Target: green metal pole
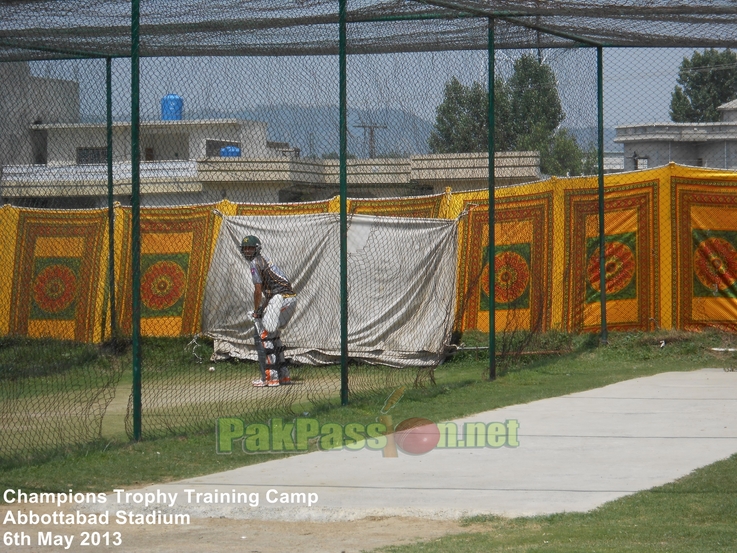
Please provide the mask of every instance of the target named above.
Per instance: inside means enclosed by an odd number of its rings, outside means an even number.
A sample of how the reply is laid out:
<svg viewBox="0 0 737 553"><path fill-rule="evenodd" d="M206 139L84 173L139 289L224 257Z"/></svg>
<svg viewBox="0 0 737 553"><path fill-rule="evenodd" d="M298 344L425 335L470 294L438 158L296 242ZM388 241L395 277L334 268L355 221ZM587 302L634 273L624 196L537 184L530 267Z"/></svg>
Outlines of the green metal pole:
<svg viewBox="0 0 737 553"><path fill-rule="evenodd" d="M113 184L113 138L112 127L113 123L112 114L112 72L111 68L112 60L109 56L106 60L106 109L107 131L107 160L108 208L109 250L108 254L109 258L109 284L111 328L111 334L114 341L118 336L116 314L115 279L114 248L114 208L113 195L114 191Z"/></svg>
<svg viewBox="0 0 737 553"><path fill-rule="evenodd" d="M140 161L139 139L140 119L140 89L139 36L140 0L132 0L132 12L131 35L132 39L131 58L131 225L132 229L131 244L132 274L132 313L133 397L133 436L135 441L140 441L142 430L141 366L140 315L141 310L140 297Z"/></svg>
<svg viewBox="0 0 737 553"><path fill-rule="evenodd" d="M347 70L346 47L347 40L346 33L347 7L347 0L339 0L339 96L340 140L339 150L340 216L340 310L341 332L341 404L345 406L348 402L348 304L347 281Z"/></svg>
<svg viewBox="0 0 737 553"><path fill-rule="evenodd" d="M495 318L495 180L495 115L494 105L495 83L494 19L489 17L488 42L488 105L487 109L488 125L488 192L489 196L488 207L488 221L489 225L488 238L489 287L490 291L489 298L489 380L495 380L496 374L495 335L496 331Z"/></svg>
<svg viewBox="0 0 737 553"><path fill-rule="evenodd" d="M489 380L496 380L496 300L494 292L494 281L496 274L496 269L494 261L496 238L494 231L494 212L496 208L494 198L496 187L495 179L496 167L496 160L494 156L494 134L496 122L494 118L494 79L495 75L494 66L496 55L494 48L494 17L489 17L489 23L488 54L487 58L489 66L488 70L489 80L489 104L486 110L486 114L488 118L489 148L489 256Z"/></svg>
<svg viewBox="0 0 737 553"><path fill-rule="evenodd" d="M606 276L604 206L604 164L603 159L604 137L603 96L603 50L602 46L597 46L597 95L598 127L598 205L599 227L600 277L601 330L601 342L606 344L608 339L607 323L606 318Z"/></svg>

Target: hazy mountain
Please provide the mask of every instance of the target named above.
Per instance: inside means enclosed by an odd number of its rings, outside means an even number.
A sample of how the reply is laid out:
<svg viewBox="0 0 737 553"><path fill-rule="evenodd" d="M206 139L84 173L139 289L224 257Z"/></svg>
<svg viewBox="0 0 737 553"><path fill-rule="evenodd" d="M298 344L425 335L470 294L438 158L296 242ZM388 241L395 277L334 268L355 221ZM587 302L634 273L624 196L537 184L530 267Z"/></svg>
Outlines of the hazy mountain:
<svg viewBox="0 0 737 553"><path fill-rule="evenodd" d="M320 157L339 151L339 109L335 106L304 107L291 105L260 106L233 112L213 110L186 113L186 119L197 119L238 118L268 122L268 140L278 142L288 142L290 146L300 148L302 157ZM347 142L349 153L363 159L369 155L370 131L357 125L374 126L375 153L379 157L394 157L429 153L428 140L433 124L407 112L398 109L364 110L348 108L348 133Z"/></svg>
<svg viewBox="0 0 737 553"><path fill-rule="evenodd" d="M232 111L210 109L195 111L185 110L185 119L212 119L235 118L262 121L268 123L268 141L285 142L300 149L302 157L319 157L339 152L339 111L337 106L318 106L272 105ZM365 110L348 108L348 149L350 154L360 158L369 157L370 130L358 126L374 126L375 153L380 157L403 157L429 153L428 140L434 124L406 111L397 109ZM596 127L567 128L584 150L590 144L596 144ZM617 132L612 128L604 128L605 152L623 151L623 145L612 142Z"/></svg>

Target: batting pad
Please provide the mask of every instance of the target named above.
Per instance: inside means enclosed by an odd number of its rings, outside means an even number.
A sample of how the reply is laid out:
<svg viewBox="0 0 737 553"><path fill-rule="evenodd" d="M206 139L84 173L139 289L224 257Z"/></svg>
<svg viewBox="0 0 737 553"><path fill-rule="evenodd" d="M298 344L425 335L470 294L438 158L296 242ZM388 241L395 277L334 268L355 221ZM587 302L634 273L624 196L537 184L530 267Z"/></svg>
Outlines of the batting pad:
<svg viewBox="0 0 737 553"><path fill-rule="evenodd" d="M347 229L348 316L348 353L350 358L395 367L435 366L445 358L454 320L457 256L458 220L431 219L351 215ZM303 365L336 363L340 358L340 222L338 213L278 216L240 216L224 217L207 277L203 309L202 332L214 340L213 361L230 357L255 360L256 352L253 343L253 325L246 315L253 307L253 286L248 263L240 253L241 239L248 234L258 236L263 244L262 255L281 268L290 279L298 296L296 313L282 335L286 356Z"/></svg>

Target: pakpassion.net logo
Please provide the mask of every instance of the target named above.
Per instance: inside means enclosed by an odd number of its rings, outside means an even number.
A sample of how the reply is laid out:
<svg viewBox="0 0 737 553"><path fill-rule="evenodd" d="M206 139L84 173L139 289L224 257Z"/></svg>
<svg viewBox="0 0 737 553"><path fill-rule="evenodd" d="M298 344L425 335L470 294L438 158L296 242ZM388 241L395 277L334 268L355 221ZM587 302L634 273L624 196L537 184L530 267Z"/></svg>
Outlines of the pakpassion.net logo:
<svg viewBox="0 0 737 553"><path fill-rule="evenodd" d="M241 418L227 417L218 419L216 429L216 451L220 454L229 454L238 449L248 453L273 453L304 452L309 450L311 444L316 443L318 448L325 451L370 449L384 452L384 456L396 456L396 449L411 455L425 454L434 449L488 448L519 447L518 433L519 423L515 418L501 422L466 422L460 425L454 422L435 423L428 419L415 417L404 420L392 428L391 418L384 416L377 422L368 424L350 423L343 425L335 423L322 423L313 418L297 418L291 421L275 418L268 423L245 423Z"/></svg>

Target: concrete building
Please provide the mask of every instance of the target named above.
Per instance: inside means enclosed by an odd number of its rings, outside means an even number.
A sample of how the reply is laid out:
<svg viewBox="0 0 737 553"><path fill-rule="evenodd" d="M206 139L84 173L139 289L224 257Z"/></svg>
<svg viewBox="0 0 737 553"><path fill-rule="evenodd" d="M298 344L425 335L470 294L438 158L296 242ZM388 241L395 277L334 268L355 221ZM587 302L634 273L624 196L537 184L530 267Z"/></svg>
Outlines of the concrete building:
<svg viewBox="0 0 737 553"><path fill-rule="evenodd" d="M206 194L199 178L198 163L221 157L222 148L234 148L233 153L245 158L285 160L299 156L299 150L289 148L288 144L267 141L267 123L235 119L215 120L166 120L141 122L140 133L142 203L150 205L167 205L212 201L213 194ZM35 163L4 165L0 180L1 194L6 202L41 207L97 207L106 204L107 184L107 125L98 123L40 123L30 125L31 133L39 137L36 146L39 153ZM131 188L131 123L117 121L113 126L113 175L115 200L128 204Z"/></svg>
<svg viewBox="0 0 737 553"><path fill-rule="evenodd" d="M249 158L282 157L288 149L288 145L270 143L267 139L267 124L262 122L233 119L213 120L179 120L141 121L139 138L142 161L166 161L202 159L220 156L222 147L235 146L240 150L240 156ZM31 126L32 132L43 132L47 138L45 146L47 166L107 164L107 128L105 124L80 124L71 125L61 124L37 124ZM113 126L113 162L130 162L131 126L129 122L115 122Z"/></svg>
<svg viewBox="0 0 737 553"><path fill-rule="evenodd" d="M300 151L286 143L268 141L267 122L239 119L197 120L183 119L183 100L173 93L161 99L161 120L140 122L140 201L142 206L165 206L215 202L226 198L235 202L273 203L321 200L339 194L339 160L300 158ZM0 193L3 203L32 207L95 208L108 205L107 124L80 122L79 87L77 82L33 77L27 64L3 64L0 68ZM421 155L404 159L348 159L348 184L350 197L392 197L441 193L449 186L458 191L488 187L488 162L486 154ZM112 127L112 175L114 200L127 206L131 195L131 123L115 122ZM509 152L496 155L496 180L498 187L541 179L538 152Z"/></svg>
<svg viewBox="0 0 737 553"><path fill-rule="evenodd" d="M270 203L320 200L339 194L339 160L299 158L299 149L267 141L267 123L236 119L217 120L167 120L142 122L140 133L141 155L141 206L161 206L216 202L225 198L235 202L255 202ZM105 124L84 124L40 123L30 125L31 131L44 135L40 145L44 163L4 166L0 180L0 194L5 202L24 206L70 208L107 206L107 132ZM487 187L488 163L486 154L445 154L419 156L403 159L349 159L348 164L349 195L353 197L388 197L440 193L449 185L456 191ZM115 200L125 205L130 202L131 182L130 123L114 123L113 128L113 192ZM505 152L496 155L497 186L535 181L541 178L538 152ZM226 147L235 147L238 155L221 155Z"/></svg>
<svg viewBox="0 0 737 553"><path fill-rule="evenodd" d="M282 202L311 201L329 198L339 194L339 161L318 159L267 159L231 159L208 160L198 163L199 177L205 191L209 191L211 201L225 197L238 202ZM441 193L449 186L456 191L479 189L488 187L488 156L484 154L437 154L405 158L349 159L347 163L348 192L350 197L361 198L410 196ZM496 154L495 165L496 185L501 186L530 182L541 179L538 152L504 152ZM221 190L221 195L216 198L212 196L212 190Z"/></svg>
<svg viewBox="0 0 737 553"><path fill-rule="evenodd" d="M721 121L713 123L654 123L620 126L616 127L615 141L624 145L624 170L627 171L663 165L672 161L686 165L728 169L737 169L737 99L717 107L721 114Z"/></svg>
<svg viewBox="0 0 737 553"><path fill-rule="evenodd" d="M604 158L603 156L604 166L604 173L611 173L620 172L624 171L624 156L623 152L614 151L612 152L604 152Z"/></svg>
<svg viewBox="0 0 737 553"><path fill-rule="evenodd" d="M23 164L45 164L46 160L44 151L46 136L42 124L59 123L72 124L79 121L79 84L74 81L32 76L28 63L2 63L0 67L0 166Z"/></svg>

